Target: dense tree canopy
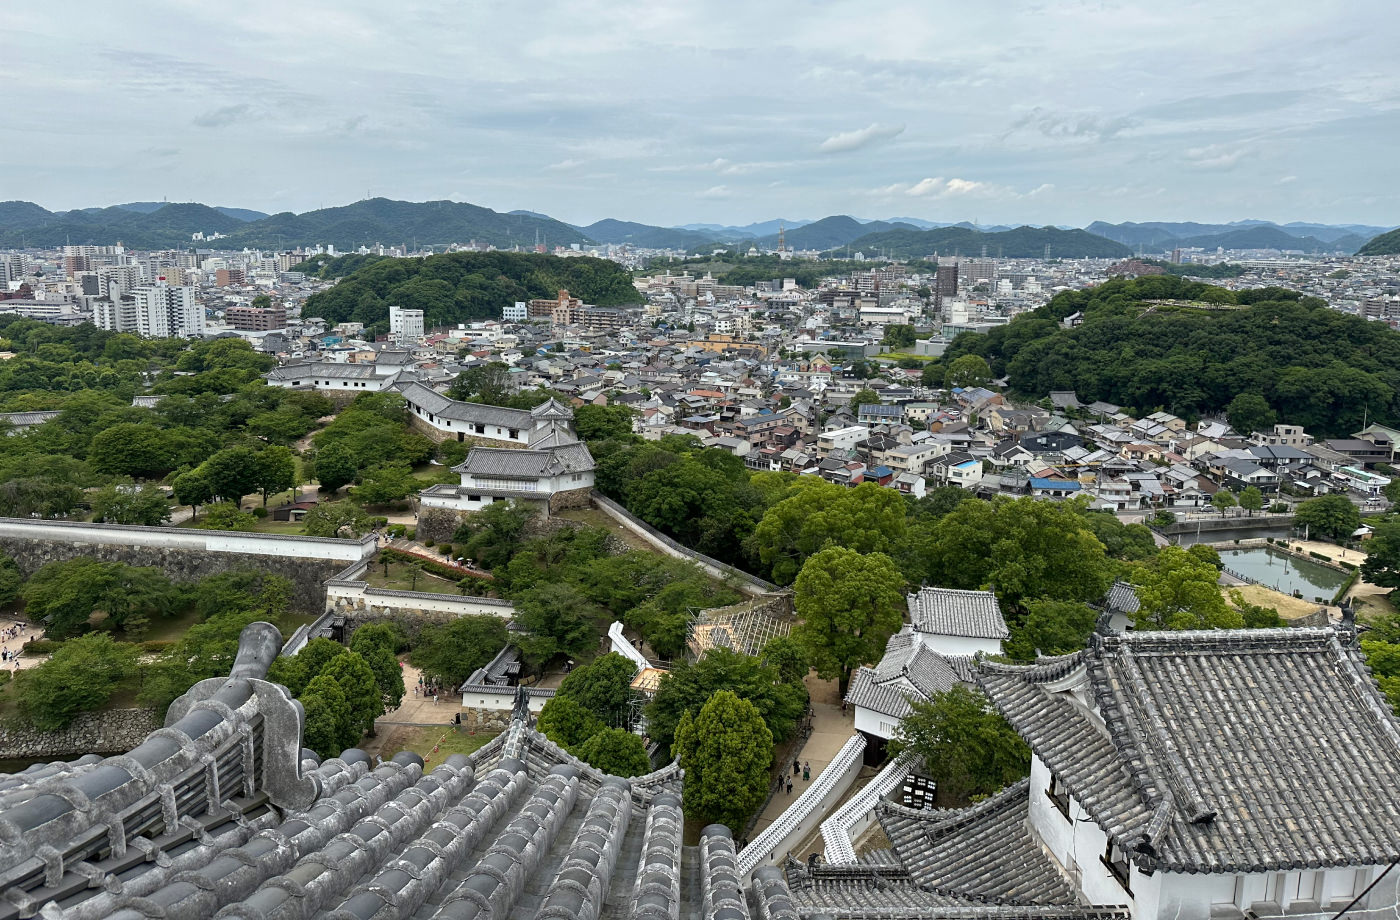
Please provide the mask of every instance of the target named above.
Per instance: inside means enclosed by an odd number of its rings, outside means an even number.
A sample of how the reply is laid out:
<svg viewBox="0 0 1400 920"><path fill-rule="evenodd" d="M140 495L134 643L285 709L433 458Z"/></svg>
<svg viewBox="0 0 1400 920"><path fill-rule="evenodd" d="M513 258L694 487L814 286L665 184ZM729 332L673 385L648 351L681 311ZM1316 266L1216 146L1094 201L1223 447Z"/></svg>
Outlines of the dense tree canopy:
<svg viewBox="0 0 1400 920"><path fill-rule="evenodd" d="M676 727L685 713L696 713L717 690L730 691L753 704L776 740L781 742L792 736L806 704L807 695L800 676L784 675L778 668L762 659L722 648L713 648L697 662L680 661L664 676L646 712L650 736L667 749L675 739Z"/></svg>
<svg viewBox="0 0 1400 920"><path fill-rule="evenodd" d="M906 605L901 575L889 557L879 553L863 554L837 546L831 546L808 558L794 584L794 605L802 620L793 635L806 649L821 678L837 678L843 697L852 669L879 659L890 636L900 628Z"/></svg>
<svg viewBox="0 0 1400 920"><path fill-rule="evenodd" d="M16 681L16 697L22 714L40 730L51 731L65 727L81 712L95 709L106 703L119 684L136 672L139 649L136 645L114 641L108 634L96 633L67 641L46 661L35 668L20 671Z"/></svg>
<svg viewBox="0 0 1400 920"><path fill-rule="evenodd" d="M1349 540L1361 524L1359 510L1346 494L1333 493L1305 500L1299 504L1295 510L1294 527L1307 528L1308 533L1341 541Z"/></svg>
<svg viewBox="0 0 1400 920"><path fill-rule="evenodd" d="M1309 432L1322 437L1345 436L1361 428L1366 418L1394 425L1400 418L1400 334L1382 324L1329 309L1323 302L1278 288L1231 291L1168 275L1111 281L1086 290L1063 292L1046 305L984 335L961 334L944 356L949 365L965 354L985 356L996 375L1007 374L1012 390L1040 397L1054 390L1074 390L1082 401L1103 400L1144 413L1161 408L1189 419L1234 409L1237 420L1247 429L1264 425L1275 412L1279 421L1305 426ZM1059 322L1076 311L1084 314L1083 324L1065 329ZM1265 405L1250 400L1235 404L1240 394L1258 394ZM1224 309L1203 309L1191 304L1222 304Z"/></svg>
<svg viewBox="0 0 1400 920"><path fill-rule="evenodd" d="M458 252L418 259L391 259L372 262L346 276L332 288L311 296L303 307L304 315L320 316L331 322L358 321L375 331L386 331L389 304L424 310L425 325L429 328L463 321L499 318L502 308L517 301L555 297L561 288L591 304L608 307L642 302L626 270L615 262L592 258L560 258L544 254L496 252Z"/></svg>
<svg viewBox="0 0 1400 920"><path fill-rule="evenodd" d="M937 784L938 796L944 805L964 804L970 796L990 794L1028 774L1030 765L1030 750L980 692L959 685L925 702L915 702L911 713L902 722L892 746L893 753L906 749L922 758L925 768Z"/></svg>
<svg viewBox="0 0 1400 920"><path fill-rule="evenodd" d="M760 714L751 702L727 690L717 692L694 713L686 711L675 731L674 753L684 771L684 809L687 819L704 823L719 822L738 834L748 818L762 802L768 787L768 771L773 755L773 736Z"/></svg>

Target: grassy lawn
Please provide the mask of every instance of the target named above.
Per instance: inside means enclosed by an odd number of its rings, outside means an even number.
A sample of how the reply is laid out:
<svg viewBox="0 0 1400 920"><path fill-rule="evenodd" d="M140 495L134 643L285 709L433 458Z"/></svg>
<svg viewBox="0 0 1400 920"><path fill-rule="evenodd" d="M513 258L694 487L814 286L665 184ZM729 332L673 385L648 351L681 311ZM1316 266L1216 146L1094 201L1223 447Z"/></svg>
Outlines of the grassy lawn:
<svg viewBox="0 0 1400 920"><path fill-rule="evenodd" d="M405 750L413 751L425 759L424 772L428 772L445 761L452 754L468 754L477 750L495 737L494 733L483 732L474 734L445 725L441 727L399 726L389 730L378 755L389 761L395 753Z"/></svg>
<svg viewBox="0 0 1400 920"><path fill-rule="evenodd" d="M940 360L940 358L900 352L889 352L877 355L875 359L889 359L897 362L906 359L910 359L922 362L927 362Z"/></svg>
<svg viewBox="0 0 1400 920"><path fill-rule="evenodd" d="M619 524L611 517L597 508L590 507L564 510L556 514L556 517L609 531L624 541L633 549L660 554L655 547L639 536Z"/></svg>
<svg viewBox="0 0 1400 920"><path fill-rule="evenodd" d="M1397 612L1389 594L1354 595L1353 599L1357 606L1357 618L1363 622L1373 622L1390 618Z"/></svg>
<svg viewBox="0 0 1400 920"><path fill-rule="evenodd" d="M369 585L387 589L456 595L460 593L455 582L419 571L415 582L414 576L415 567L402 563L389 563L387 577L383 562L374 562L368 568L364 577Z"/></svg>
<svg viewBox="0 0 1400 920"><path fill-rule="evenodd" d="M1239 591L1249 603L1276 610L1283 619L1288 620L1314 613L1318 608L1318 604L1288 595L1263 585L1253 584L1222 588L1222 593L1228 604L1230 591Z"/></svg>

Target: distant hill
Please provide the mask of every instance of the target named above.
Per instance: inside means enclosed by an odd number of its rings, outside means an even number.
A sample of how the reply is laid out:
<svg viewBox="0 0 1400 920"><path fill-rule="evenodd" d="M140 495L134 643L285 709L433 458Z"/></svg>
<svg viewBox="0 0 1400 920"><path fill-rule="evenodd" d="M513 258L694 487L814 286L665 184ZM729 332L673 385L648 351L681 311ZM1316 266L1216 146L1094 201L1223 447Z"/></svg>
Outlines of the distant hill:
<svg viewBox="0 0 1400 920"><path fill-rule="evenodd" d="M878 221L862 222L853 217L845 215L835 215L795 228L785 228L784 235L785 245L793 249L805 249L828 250L841 247L861 237L896 230L917 230L911 225L900 225ZM777 244L777 233L755 239L754 244L760 248L774 248Z"/></svg>
<svg viewBox="0 0 1400 920"><path fill-rule="evenodd" d="M1363 256L1372 256L1400 254L1400 228L1375 236L1359 248L1356 254Z"/></svg>
<svg viewBox="0 0 1400 920"><path fill-rule="evenodd" d="M613 306L639 303L643 300L632 283L632 274L616 262L586 257L564 258L546 254L499 252L458 252L417 259L371 259L356 255L345 258L346 263L360 260L361 267L344 276L335 286L310 296L303 307L303 315L321 317L332 323L359 321L376 332L387 331L388 306L392 304L423 310L427 329L453 323L501 317L501 308L517 301L553 297L563 288L592 305ZM332 261L327 276L339 273Z"/></svg>
<svg viewBox="0 0 1400 920"><path fill-rule="evenodd" d="M851 241L849 248L867 253L881 252L898 259L922 259L934 254L975 257L985 250L990 257L1017 258L1043 257L1048 243L1052 258L1116 258L1131 255L1133 251L1127 246L1082 230L1065 230L1053 227L1036 228L1023 226L1006 231L982 232L961 227L946 227L929 230L912 230L900 229L869 234Z"/></svg>
<svg viewBox="0 0 1400 920"><path fill-rule="evenodd" d="M1166 251L1176 247L1300 249L1307 252L1352 252L1368 239L1388 228L1360 225L1329 225L1301 222L1280 225L1273 222L1252 219L1223 224L1208 224L1192 222L1128 222L1117 224L1096 221L1085 228L1088 232L1120 242L1135 249Z"/></svg>
<svg viewBox="0 0 1400 920"><path fill-rule="evenodd" d="M719 238L716 232L662 227L612 219L604 219L587 226L576 228L596 243L628 244L642 248L693 249L711 244Z"/></svg>
<svg viewBox="0 0 1400 920"><path fill-rule="evenodd" d="M269 216L234 208L215 209L201 204L164 204L146 211L147 203L55 213L28 202L0 202L0 248L28 246L55 247L66 243L108 245L120 242L131 248L189 247L193 232L219 232L229 237L224 247L286 248L323 244L349 249L363 244L417 242L420 246L476 240L503 248L533 246L537 238L550 245L588 242L588 237L566 224L547 218L499 213L483 207L447 201L413 203L377 198L299 214L285 212Z"/></svg>

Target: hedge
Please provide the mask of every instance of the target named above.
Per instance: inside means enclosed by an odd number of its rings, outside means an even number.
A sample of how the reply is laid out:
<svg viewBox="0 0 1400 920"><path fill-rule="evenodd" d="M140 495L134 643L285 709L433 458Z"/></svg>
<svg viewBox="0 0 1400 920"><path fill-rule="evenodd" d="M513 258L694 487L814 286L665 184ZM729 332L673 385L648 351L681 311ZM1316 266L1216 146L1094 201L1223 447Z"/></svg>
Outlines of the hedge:
<svg viewBox="0 0 1400 920"><path fill-rule="evenodd" d="M463 578L463 573L454 567L417 555L390 548L380 550L381 559L413 565L420 565L425 572L456 582Z"/></svg>
<svg viewBox="0 0 1400 920"><path fill-rule="evenodd" d="M1360 569L1353 567L1348 577L1334 595L1332 601L1332 605L1339 605L1345 597L1347 593L1356 583L1360 576Z"/></svg>

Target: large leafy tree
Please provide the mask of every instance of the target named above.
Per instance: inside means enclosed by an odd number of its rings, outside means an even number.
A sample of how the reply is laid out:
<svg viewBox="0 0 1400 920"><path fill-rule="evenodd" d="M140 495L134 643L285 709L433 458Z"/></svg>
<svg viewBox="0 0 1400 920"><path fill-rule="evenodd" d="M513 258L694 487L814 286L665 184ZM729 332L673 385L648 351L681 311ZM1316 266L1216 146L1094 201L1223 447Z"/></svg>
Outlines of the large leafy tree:
<svg viewBox="0 0 1400 920"><path fill-rule="evenodd" d="M1025 620L1013 632L1005 647L1006 653L1013 658L1030 661L1039 653L1045 655L1067 654L1083 648L1096 623L1097 613L1086 604L1074 601L1059 601L1041 598L1029 601Z"/></svg>
<svg viewBox="0 0 1400 920"><path fill-rule="evenodd" d="M472 401L495 405L504 405L511 393L510 369L505 363L491 362L473 366L459 373L445 394L450 398L462 401Z"/></svg>
<svg viewBox="0 0 1400 920"><path fill-rule="evenodd" d="M783 584L791 583L809 556L832 544L862 553L894 553L904 538L906 531L906 511L903 498L898 492L868 482L848 490L815 477L808 477L798 482L794 492L768 509L753 534L760 560L771 569L773 580Z"/></svg>
<svg viewBox="0 0 1400 920"><path fill-rule="evenodd" d="M1358 508L1345 494L1333 493L1312 498L1299 503L1295 511L1294 528L1306 527L1310 535L1326 537L1336 540L1349 540L1360 525L1360 514Z"/></svg>
<svg viewBox="0 0 1400 920"><path fill-rule="evenodd" d="M190 506L192 510L192 516L197 513L199 506L206 504L213 499L213 491L208 479L203 473L197 470L190 470L176 477L171 484L176 499L180 504Z"/></svg>
<svg viewBox="0 0 1400 920"><path fill-rule="evenodd" d="M1242 614L1226 604L1218 585L1219 572L1214 566L1180 547L1168 546L1134 572L1132 579L1140 602L1139 610L1133 616L1138 629L1237 629L1245 626Z"/></svg>
<svg viewBox="0 0 1400 920"><path fill-rule="evenodd" d="M257 466L257 454L249 447L234 446L222 450L212 456L202 465L201 470L216 497L238 504L244 496L256 489L258 481Z"/></svg>
<svg viewBox="0 0 1400 920"><path fill-rule="evenodd" d="M24 582L24 577L15 560L6 554L0 552L0 608L7 607L13 604L20 597L20 590Z"/></svg>
<svg viewBox="0 0 1400 920"><path fill-rule="evenodd" d="M401 500L419 489L422 484L413 476L412 471L408 466L399 464L387 464L367 471L363 474L360 484L351 488L350 493L354 500L366 505L381 505Z"/></svg>
<svg viewBox="0 0 1400 920"><path fill-rule="evenodd" d="M794 604L802 620L793 635L808 651L820 677L837 679L843 696L852 671L860 665L878 660L890 636L900 628L906 604L902 577L890 558L881 553L863 554L834 545L808 558L794 584Z"/></svg>
<svg viewBox="0 0 1400 920"><path fill-rule="evenodd" d="M605 728L604 723L586 706L576 698L557 695L547 701L541 711L537 721L537 729L565 749L571 751L588 739Z"/></svg>
<svg viewBox="0 0 1400 920"><path fill-rule="evenodd" d="M281 445L271 445L258 452L254 462L254 482L256 489L262 494L262 503L265 507L270 495L291 489L296 483L296 461L290 449Z"/></svg>
<svg viewBox="0 0 1400 920"><path fill-rule="evenodd" d="M22 589L28 615L43 624L48 635L55 638L70 636L82 631L96 614L104 614L108 622L130 633L139 633L148 627L150 618L173 615L185 604L185 590L172 584L159 570L81 557L66 561L50 563L37 570Z"/></svg>
<svg viewBox="0 0 1400 920"><path fill-rule="evenodd" d="M427 675L438 680L448 687L457 687L476 669L486 664L507 644L507 622L495 616L464 616L442 625L424 627L411 651L410 661Z"/></svg>
<svg viewBox="0 0 1400 920"><path fill-rule="evenodd" d="M727 690L752 703L777 741L781 742L792 736L806 705L807 695L800 681L785 680L779 669L761 659L723 648L712 648L697 662L681 661L661 679L658 689L646 711L648 730L651 737L667 749L674 740L676 728L685 713L696 713L718 690Z"/></svg>
<svg viewBox="0 0 1400 920"><path fill-rule="evenodd" d="M650 771L651 765L646 752L646 748L640 736L618 728L603 728L590 736L573 751L576 756L605 773L625 777L639 776Z"/></svg>
<svg viewBox="0 0 1400 920"><path fill-rule="evenodd" d="M979 692L959 685L924 702L913 703L912 711L902 722L891 746L893 753L908 750L922 759L926 770L935 781L939 797L948 805L963 804L972 796L990 794L1028 775L1030 765L1030 749Z"/></svg>
<svg viewBox="0 0 1400 920"><path fill-rule="evenodd" d="M323 758L335 757L354 744L359 739L353 727L349 703L338 683L330 676L319 676L310 684L299 698L303 706L305 717L303 744Z"/></svg>
<svg viewBox="0 0 1400 920"><path fill-rule="evenodd" d="M398 638L394 629L385 624L373 624L356 630L350 642L350 649L361 657L373 672L375 683L380 695L382 711L390 711L401 705L405 689L402 667L395 656Z"/></svg>
<svg viewBox="0 0 1400 920"><path fill-rule="evenodd" d="M763 801L768 789L768 772L773 756L773 737L764 720L752 703L727 690L717 691L695 714L687 712L677 727L673 752L685 774L684 809L687 819L702 823L723 823L737 834L749 817Z"/></svg>
<svg viewBox="0 0 1400 920"><path fill-rule="evenodd" d="M1252 392L1245 392L1233 397L1226 410L1226 417L1231 427L1241 435L1247 436L1255 432L1270 430L1277 420L1277 414L1262 395Z"/></svg>
<svg viewBox="0 0 1400 920"><path fill-rule="evenodd" d="M949 363L945 383L948 388L967 388L984 386L992 380L992 370L985 358L978 355L967 354L954 359Z"/></svg>
<svg viewBox="0 0 1400 920"><path fill-rule="evenodd" d="M99 472L142 479L159 479L172 469L172 454L169 434L155 425L147 423L119 423L99 432L94 436L88 449L88 457L94 468Z"/></svg>
<svg viewBox="0 0 1400 920"><path fill-rule="evenodd" d="M581 440L591 442L609 439L628 441L636 440L632 430L633 410L624 405L606 406L584 405L575 410L575 430Z"/></svg>
<svg viewBox="0 0 1400 920"><path fill-rule="evenodd" d="M372 529L372 519L360 507L348 502L324 502L309 510L303 520L303 530L307 535L326 537L358 537Z"/></svg>
<svg viewBox="0 0 1400 920"><path fill-rule="evenodd" d="M384 713L384 699L373 670L358 653L346 650L345 654L336 656L321 669L319 676L328 676L334 678L345 694L351 725L350 731L356 732L356 741L361 734L374 734L374 720Z"/></svg>
<svg viewBox="0 0 1400 920"><path fill-rule="evenodd" d="M558 695L574 698L607 725L619 725L623 720L629 705L635 694L630 685L637 669L633 661L619 654L611 652L596 659L589 664L575 668L563 680L558 690Z"/></svg>
<svg viewBox="0 0 1400 920"><path fill-rule="evenodd" d="M314 471L321 490L332 493L347 484L353 481L358 472L358 467L355 456L350 447L342 443L333 443L317 450L314 460Z"/></svg>
<svg viewBox="0 0 1400 920"><path fill-rule="evenodd" d="M1382 587L1394 589L1400 586L1400 523L1385 523L1377 526L1371 538L1366 544L1367 555L1361 566L1362 577L1369 583Z"/></svg>
<svg viewBox="0 0 1400 920"><path fill-rule="evenodd" d="M536 664L542 664L558 656L581 658L594 650L601 634L602 610L590 602L575 585L564 583L545 583L517 593L512 598L515 608L515 623L526 632L519 639L519 645L526 658Z"/></svg>
<svg viewBox="0 0 1400 920"><path fill-rule="evenodd" d="M133 525L156 526L170 519L171 511L169 502L161 488L153 483L137 484L128 480L117 482L105 487L94 494L91 500L95 519L110 523Z"/></svg>
<svg viewBox="0 0 1400 920"><path fill-rule="evenodd" d="M1003 605L1020 611L1033 598L1093 602L1103 597L1113 579L1113 566L1106 557L1104 546L1086 526L1079 502L1052 502L1025 498L964 502L933 525L928 540L916 549L928 583L968 590L993 589Z"/></svg>
<svg viewBox="0 0 1400 920"><path fill-rule="evenodd" d="M95 633L66 641L47 661L35 668L21 671L16 678L15 696L22 714L37 728L43 731L51 731L66 727L79 713L100 708L123 681L135 674L140 653L138 646L114 641L105 633Z"/></svg>

